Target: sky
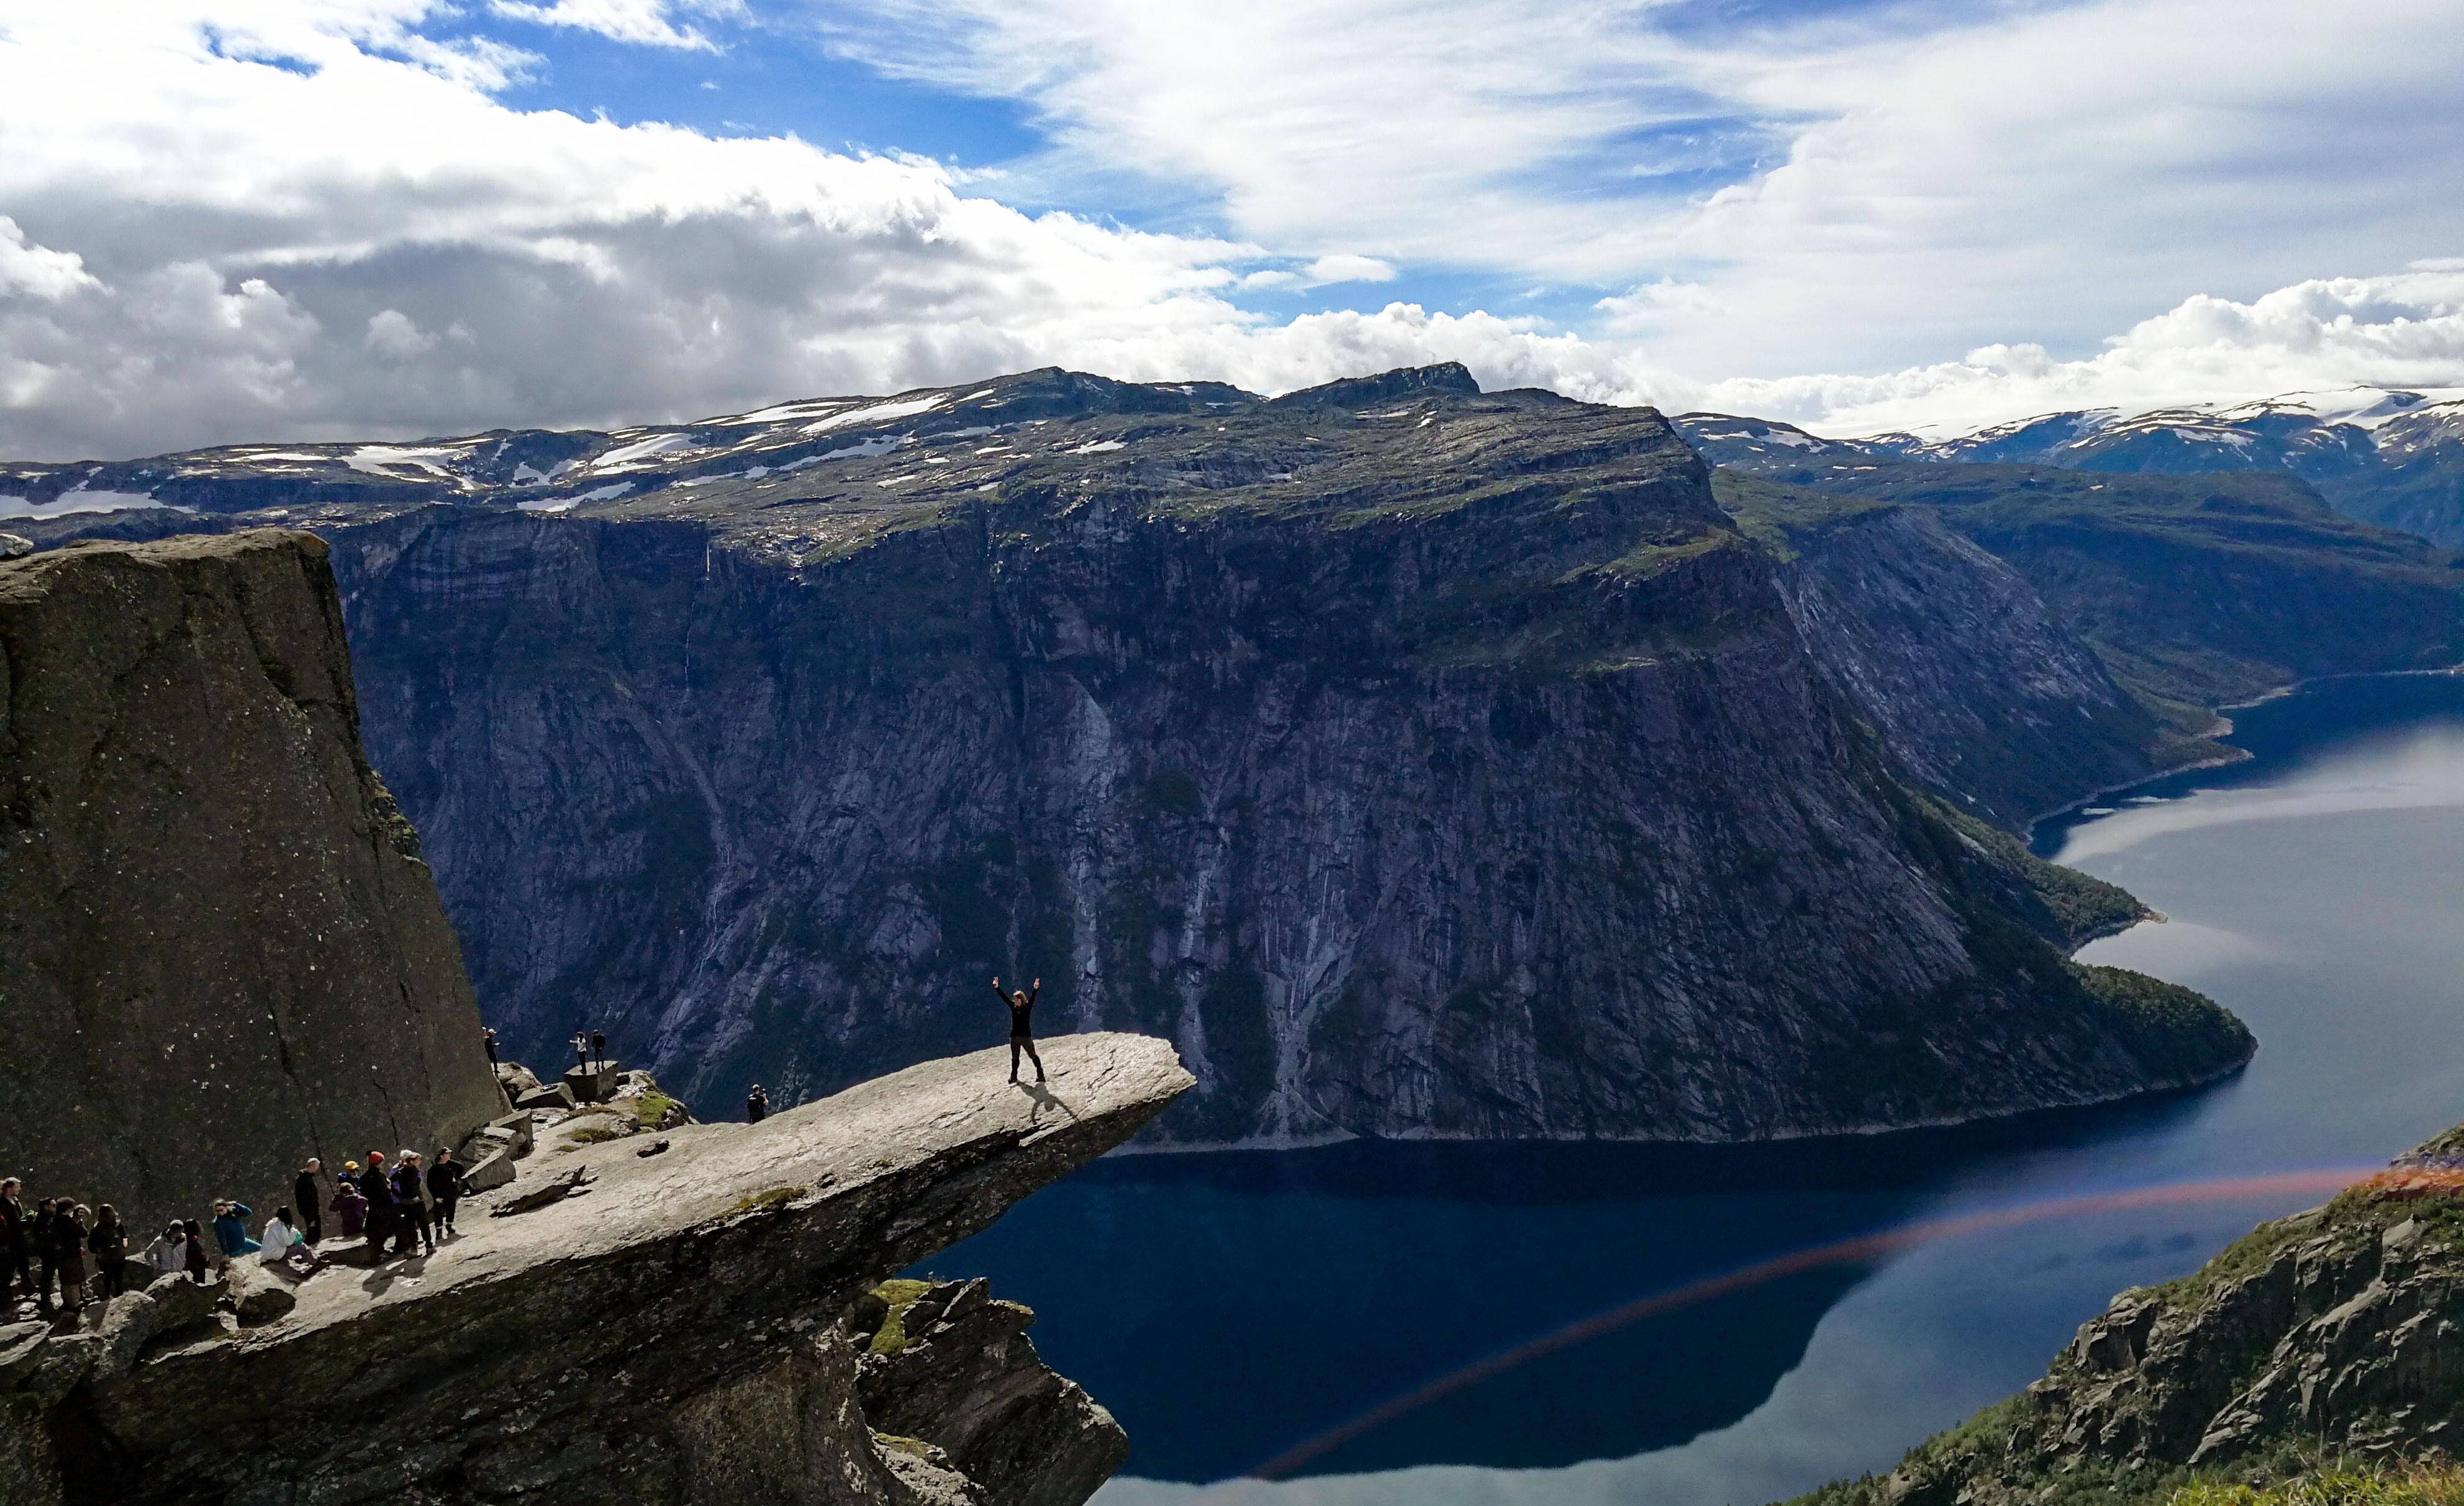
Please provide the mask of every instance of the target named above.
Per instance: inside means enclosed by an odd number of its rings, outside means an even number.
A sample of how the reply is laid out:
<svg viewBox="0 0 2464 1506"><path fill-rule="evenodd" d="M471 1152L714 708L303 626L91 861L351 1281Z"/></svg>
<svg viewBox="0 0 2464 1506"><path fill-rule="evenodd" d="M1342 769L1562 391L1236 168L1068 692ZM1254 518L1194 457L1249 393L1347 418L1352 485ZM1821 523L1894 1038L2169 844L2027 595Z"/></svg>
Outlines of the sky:
<svg viewBox="0 0 2464 1506"><path fill-rule="evenodd" d="M1401 365L1461 360L1488 386L1541 385L1587 400L1756 414L1836 434L1969 426L2067 407L2226 401L2352 384L2464 385L2464 0L0 0L0 456L111 459L224 442L393 437L688 420L809 395L894 392L1053 363L1134 380L1219 379L1268 393Z"/></svg>

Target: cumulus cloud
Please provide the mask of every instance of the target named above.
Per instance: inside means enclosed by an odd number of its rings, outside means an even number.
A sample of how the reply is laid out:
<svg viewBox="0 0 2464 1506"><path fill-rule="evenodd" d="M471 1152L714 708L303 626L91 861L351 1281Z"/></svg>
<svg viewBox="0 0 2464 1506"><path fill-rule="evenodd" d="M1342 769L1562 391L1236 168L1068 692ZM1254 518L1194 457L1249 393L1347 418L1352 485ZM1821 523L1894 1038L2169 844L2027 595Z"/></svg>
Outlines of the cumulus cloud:
<svg viewBox="0 0 2464 1506"><path fill-rule="evenodd" d="M1920 256L1865 142L1922 131L1839 99L1749 187L1699 195L1689 225L1727 224L1744 246L1721 264L1620 279L1582 328L1397 297L1379 310L1265 315L1310 287L1408 284L1411 238L1388 233L1449 186L1414 118L1397 132L1361 125L1324 91L1267 96L1258 113L1301 112L1336 160L1365 132L1401 163L1384 208L1356 224L1304 195L1273 214L1241 208L1270 181L1228 192L1236 226L1294 226L1289 235L1152 234L1067 213L1029 214L984 196L1007 178L961 178L928 161L828 152L793 138L725 138L508 106L502 89L539 60L499 39L457 30L478 12L430 0L97 0L13 11L0 33L0 452L30 457L138 454L227 440L439 434L507 425L605 426L754 407L789 395L897 390L1054 362L1144 381L1212 377L1270 392L1399 364L1460 359L1490 386L1545 385L1586 400L1761 412L1833 431L1989 421L2064 405L2135 405L2343 384L2464 385L2464 260L2435 256L2375 276L2167 282L2082 338L2023 297L1992 319L1943 316L1933 335L1979 324L1985 338L1917 341L1907 361L1858 345L1842 360L1764 369L1707 336L1728 329L1744 352L1778 315L1815 324L1907 295L1886 277L1860 293L1833 286L1897 259L1941 302L1993 302L2011 267L1990 224ZM1439 0L1370 0L1331 13L1329 48L1354 48L1370 19L1395 29L1405 69L1463 62L1474 137L1496 123L1511 143L1459 142L1497 172L1600 129L1583 89L1524 120L1490 52L1521 55L1504 28L1444 37ZM1569 79L1651 60L1639 41L1588 47L1593 7L1541 8L1533 24L1571 58ZM685 28L732 7L627 4L574 9L561 24ZM1492 227L1460 204L1451 225L1507 262L1529 228ZM1265 39L1222 7L1223 70L1236 76ZM2414 123L2415 154L2394 176L2445 169L2435 121ZM1196 125L1213 120L1217 70L1181 70ZM1807 185L1824 176L1863 185L1863 219ZM1778 225L1811 250L1754 249ZM1793 276L1840 307L1800 308ZM2349 41L2368 53L2375 20L2359 17ZM1847 271L1787 268L1832 253ZM1713 156L1736 139L1706 127ZM1823 40L1834 55L1871 38Z"/></svg>
<svg viewBox="0 0 2464 1506"><path fill-rule="evenodd" d="M0 215L0 296L16 295L54 303L75 292L99 286L95 278L84 271L81 258L75 253L55 251L30 243L15 220Z"/></svg>
<svg viewBox="0 0 2464 1506"><path fill-rule="evenodd" d="M1239 6L1168 7L1132 0L840 0L823 34L881 72L1025 103L1054 143L1043 170L1062 180L1128 167L1175 189L1212 188L1231 233L1273 247L1356 251L1401 263L1588 285L1648 308L1608 307L1599 333L1648 333L1661 361L1713 374L1884 368L2014 337L2069 354L2194 290L2246 298L2305 278L2456 252L2464 218L2464 35L2451 0L2399 0L2365 8L2247 0L2225 17L2213 0L2098 0L1980 6L1924 0L1880 7L1696 8L1570 0L1261 0ZM1704 23L1705 9L1793 16ZM1689 288L1683 303L1649 290Z"/></svg>

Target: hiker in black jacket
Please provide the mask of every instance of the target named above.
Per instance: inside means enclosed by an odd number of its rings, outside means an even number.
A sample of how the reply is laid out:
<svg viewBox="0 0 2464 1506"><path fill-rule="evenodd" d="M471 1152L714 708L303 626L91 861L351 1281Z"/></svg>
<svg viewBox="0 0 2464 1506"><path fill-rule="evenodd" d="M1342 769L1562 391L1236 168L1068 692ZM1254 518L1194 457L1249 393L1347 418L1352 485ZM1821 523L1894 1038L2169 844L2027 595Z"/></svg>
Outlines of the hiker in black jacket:
<svg viewBox="0 0 2464 1506"><path fill-rule="evenodd" d="M398 1225L400 1253L406 1255L433 1254L435 1246L433 1226L423 1187L423 1174L418 1154L405 1147L395 1169L393 1184L401 1221Z"/></svg>
<svg viewBox="0 0 2464 1506"><path fill-rule="evenodd" d="M426 1181L429 1193L433 1205L433 1216L436 1228L443 1236L453 1236L456 1206L466 1190L462 1168L454 1162L451 1147L440 1147L427 1172Z"/></svg>
<svg viewBox="0 0 2464 1506"><path fill-rule="evenodd" d="M34 1283L29 1257L32 1238L28 1223L29 1216L20 1196L22 1182L14 1176L0 1180L0 1305L13 1299L12 1284L21 1278L30 1290Z"/></svg>
<svg viewBox="0 0 2464 1506"><path fill-rule="evenodd" d="M389 1174L385 1167L385 1157L382 1150L371 1150L366 1168L361 1173L360 1190L367 1204L366 1241L374 1264L382 1264L385 1257L387 1241L395 1236L401 1214Z"/></svg>
<svg viewBox="0 0 2464 1506"><path fill-rule="evenodd" d="M1009 1081L1017 1083L1021 1051L1035 1066L1037 1083L1045 1081L1045 1070L1036 1050L1031 1032L1031 1011L1040 993L1041 979L1036 977L1029 991L1003 992L996 975L992 980L992 989L1009 1010L1011 1060Z"/></svg>
<svg viewBox="0 0 2464 1506"><path fill-rule="evenodd" d="M326 1204L321 1184L321 1161L312 1156L305 1161L296 1177L292 1206L303 1221L301 1231L305 1244L313 1246L321 1241L321 1211Z"/></svg>
<svg viewBox="0 0 2464 1506"><path fill-rule="evenodd" d="M34 1291L38 1308L48 1312L52 1305L51 1294L58 1269L58 1237L56 1224L62 1214L57 1205L62 1200L39 1199L30 1229L34 1257L39 1263L39 1277Z"/></svg>

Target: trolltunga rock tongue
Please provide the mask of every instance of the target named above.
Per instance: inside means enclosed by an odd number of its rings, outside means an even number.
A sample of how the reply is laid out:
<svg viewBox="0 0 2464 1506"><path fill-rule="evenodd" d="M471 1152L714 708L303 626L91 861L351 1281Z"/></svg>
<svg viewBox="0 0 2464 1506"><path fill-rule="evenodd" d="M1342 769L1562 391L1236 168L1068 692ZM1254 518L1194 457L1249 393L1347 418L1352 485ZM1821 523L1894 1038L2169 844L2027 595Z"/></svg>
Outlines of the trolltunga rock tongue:
<svg viewBox="0 0 2464 1506"><path fill-rule="evenodd" d="M1163 1040L1096 1033L1044 1042L1051 1080L1041 1088L1005 1083L1005 1051L928 1062L752 1124L694 1124L664 1131L670 1149L645 1159L624 1139L534 1158L511 1187L463 1209L460 1237L423 1261L323 1269L297 1288L297 1307L275 1322L194 1342L165 1336L125 1374L97 1378L64 1405L85 1411L54 1433L90 1440L112 1466L99 1500L332 1505L359 1501L487 1502L576 1488L596 1498L649 1503L911 1499L879 1467L852 1398L853 1360L825 1336L855 1298L891 1274L980 1230L1019 1199L1130 1137L1194 1082ZM565 1199L499 1219L486 1209L570 1170L583 1173Z"/></svg>

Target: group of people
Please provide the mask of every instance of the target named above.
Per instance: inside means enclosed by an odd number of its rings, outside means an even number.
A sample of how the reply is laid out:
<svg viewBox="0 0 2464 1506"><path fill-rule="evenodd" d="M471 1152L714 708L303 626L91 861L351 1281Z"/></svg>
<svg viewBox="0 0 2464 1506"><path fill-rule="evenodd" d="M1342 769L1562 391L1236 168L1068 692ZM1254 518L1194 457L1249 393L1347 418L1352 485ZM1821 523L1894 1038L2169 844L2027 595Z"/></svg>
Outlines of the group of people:
<svg viewBox="0 0 2464 1506"><path fill-rule="evenodd" d="M0 1178L0 1303L33 1302L38 1311L73 1314L90 1302L106 1301L130 1290L132 1260L143 1274L133 1281L139 1287L165 1274L186 1273L202 1284L217 1260L205 1244L209 1226L192 1219L171 1219L155 1238L132 1255L132 1233L112 1204L90 1208L70 1197L37 1198L30 1208L23 1195L21 1178ZM245 1205L227 1199L214 1203L209 1228L222 1260L260 1246L248 1238L243 1220L253 1213Z"/></svg>
<svg viewBox="0 0 2464 1506"><path fill-rule="evenodd" d="M434 1253L441 1238L454 1236L458 1201L469 1192L464 1168L449 1147L440 1147L424 1168L420 1153L406 1147L399 1151L389 1169L385 1152L372 1149L364 1166L357 1160L346 1162L330 1203L344 1237L363 1237L377 1263L395 1255L407 1257ZM312 1159L303 1169L295 1194L306 1199L320 1165Z"/></svg>
<svg viewBox="0 0 2464 1506"><path fill-rule="evenodd" d="M440 1239L454 1235L458 1203L468 1190L463 1168L449 1146L425 1165L418 1152L403 1148L388 1168L385 1153L371 1150L366 1167L348 1161L329 1199L320 1159L309 1158L295 1176L293 1203L276 1209L255 1238L247 1230L254 1210L234 1198L217 1199L207 1221L173 1219L143 1248L131 1254L132 1234L112 1204L90 1208L68 1196L26 1201L19 1177L0 1178L0 1309L30 1299L40 1312L75 1313L89 1302L103 1301L166 1275L183 1273L203 1285L217 1266L245 1255L260 1254L267 1264L294 1265L312 1255L323 1237L323 1210L335 1211L344 1237L364 1236L376 1261L434 1252ZM131 1262L143 1273L132 1280Z"/></svg>

